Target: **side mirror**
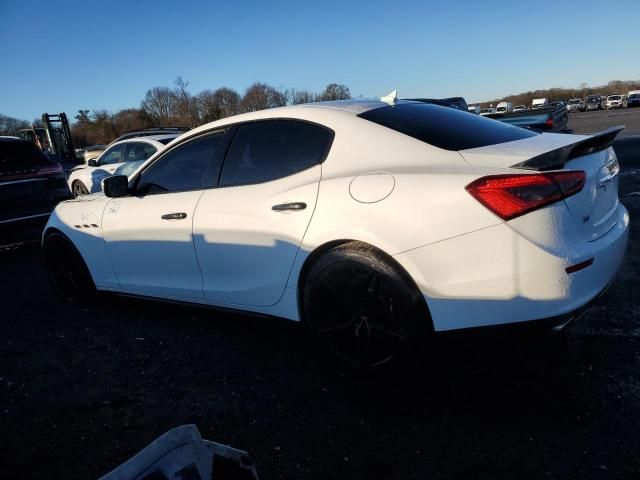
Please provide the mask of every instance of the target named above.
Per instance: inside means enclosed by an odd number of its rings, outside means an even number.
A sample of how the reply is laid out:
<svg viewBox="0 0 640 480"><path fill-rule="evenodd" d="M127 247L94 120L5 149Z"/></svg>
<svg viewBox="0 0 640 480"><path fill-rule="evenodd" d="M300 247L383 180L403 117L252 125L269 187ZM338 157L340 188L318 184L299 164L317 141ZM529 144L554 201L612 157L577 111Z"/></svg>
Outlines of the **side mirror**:
<svg viewBox="0 0 640 480"><path fill-rule="evenodd" d="M106 197L112 198L123 197L128 195L128 177L123 175L116 175L108 177L103 180L103 190Z"/></svg>
<svg viewBox="0 0 640 480"><path fill-rule="evenodd" d="M97 167L97 161L95 159L91 159L87 161L88 165L88 166L95 167Z"/></svg>

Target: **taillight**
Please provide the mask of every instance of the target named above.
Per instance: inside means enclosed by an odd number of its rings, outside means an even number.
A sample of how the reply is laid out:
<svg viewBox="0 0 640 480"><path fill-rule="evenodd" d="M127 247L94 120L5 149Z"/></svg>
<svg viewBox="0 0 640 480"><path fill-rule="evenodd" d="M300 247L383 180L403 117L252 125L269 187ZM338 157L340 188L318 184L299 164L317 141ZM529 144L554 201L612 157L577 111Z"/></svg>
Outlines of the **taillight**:
<svg viewBox="0 0 640 480"><path fill-rule="evenodd" d="M44 167L41 167L41 168L37 170L36 175L39 176L48 176L59 175L63 173L63 169L61 164L57 163Z"/></svg>
<svg viewBox="0 0 640 480"><path fill-rule="evenodd" d="M545 126L549 129L552 129L554 124L553 119L549 119L545 122Z"/></svg>
<svg viewBox="0 0 640 480"><path fill-rule="evenodd" d="M580 191L584 186L586 175L584 171L563 171L559 172L528 174L516 174L494 175L483 177L469 184L466 189L473 197L498 216L506 221L566 198Z"/></svg>

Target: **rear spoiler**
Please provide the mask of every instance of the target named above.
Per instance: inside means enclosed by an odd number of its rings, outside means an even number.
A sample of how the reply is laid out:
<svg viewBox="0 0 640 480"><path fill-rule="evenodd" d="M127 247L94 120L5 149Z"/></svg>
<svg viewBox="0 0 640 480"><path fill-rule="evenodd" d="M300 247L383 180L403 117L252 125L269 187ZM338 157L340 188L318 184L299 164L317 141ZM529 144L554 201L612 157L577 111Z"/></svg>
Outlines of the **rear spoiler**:
<svg viewBox="0 0 640 480"><path fill-rule="evenodd" d="M612 145L615 138L626 126L616 126L594 134L588 138L533 157L525 161L511 166L511 168L516 168L540 171L560 169L571 159L605 149Z"/></svg>

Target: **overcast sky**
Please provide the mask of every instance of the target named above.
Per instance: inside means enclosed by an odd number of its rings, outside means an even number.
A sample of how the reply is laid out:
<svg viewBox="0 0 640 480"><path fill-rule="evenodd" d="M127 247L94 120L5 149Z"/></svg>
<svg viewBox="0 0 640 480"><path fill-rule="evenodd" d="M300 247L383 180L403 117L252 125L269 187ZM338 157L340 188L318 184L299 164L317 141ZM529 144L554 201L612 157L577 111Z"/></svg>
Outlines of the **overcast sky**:
<svg viewBox="0 0 640 480"><path fill-rule="evenodd" d="M383 1L237 1L87 0L82 1L0 0L0 43L3 47L0 65L0 113L33 121L45 112L107 109L111 111L138 106L148 88L172 85L177 75L190 82L191 93L227 86L242 92L256 80L276 86L321 90L329 83L345 83L354 96L376 97L398 88L399 97L432 97L463 96L469 101L480 101L538 88L604 84L613 79L640 80L640 37L638 0L578 1Z"/></svg>

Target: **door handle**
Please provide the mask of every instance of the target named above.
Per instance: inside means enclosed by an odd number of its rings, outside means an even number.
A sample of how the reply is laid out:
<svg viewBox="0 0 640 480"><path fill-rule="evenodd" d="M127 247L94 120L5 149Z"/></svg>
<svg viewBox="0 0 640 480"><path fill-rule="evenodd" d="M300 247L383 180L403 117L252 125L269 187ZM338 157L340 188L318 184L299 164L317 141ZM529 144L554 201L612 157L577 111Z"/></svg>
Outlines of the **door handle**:
<svg viewBox="0 0 640 480"><path fill-rule="evenodd" d="M294 202L290 203L286 203L274 205L272 208L273 211L294 211L303 210L307 207L306 203L302 202Z"/></svg>
<svg viewBox="0 0 640 480"><path fill-rule="evenodd" d="M178 212L180 213L171 213L162 215L161 218L164 220L178 220L187 218L187 214L182 212Z"/></svg>

